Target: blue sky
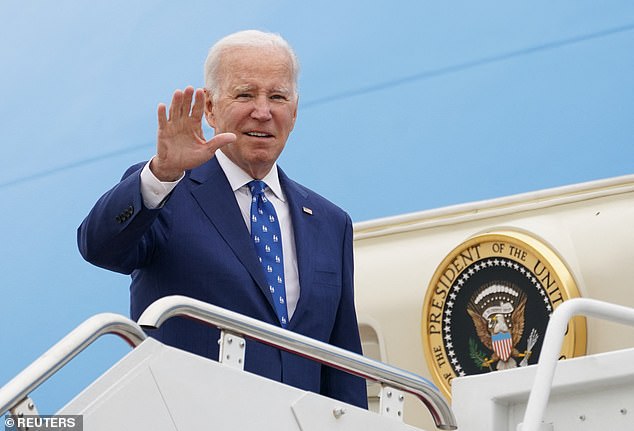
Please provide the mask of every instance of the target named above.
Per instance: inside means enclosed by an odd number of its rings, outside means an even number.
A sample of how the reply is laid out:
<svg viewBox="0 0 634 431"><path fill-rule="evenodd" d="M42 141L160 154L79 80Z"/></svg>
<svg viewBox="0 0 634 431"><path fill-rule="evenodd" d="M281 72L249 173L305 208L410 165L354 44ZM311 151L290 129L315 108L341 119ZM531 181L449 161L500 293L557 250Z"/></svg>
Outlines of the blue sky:
<svg viewBox="0 0 634 431"><path fill-rule="evenodd" d="M74 0L53 2L4 0L0 2L0 118L2 149L0 164L2 290L5 308L0 318L0 345L5 346L0 373L2 385L88 316L105 311L128 314L128 278L90 266L77 253L74 230L99 196L119 179L127 166L152 156L156 131L156 104L168 101L175 88L202 85L202 64L210 44L227 33L252 27L281 33L295 48L302 64L299 120L279 163L289 175L333 200L359 221L628 174L634 157L634 3L627 1L434 2L430 1L325 1L314 3L283 1L127 1L93 2ZM32 395L42 413L52 413L128 350L114 337L103 338Z"/></svg>

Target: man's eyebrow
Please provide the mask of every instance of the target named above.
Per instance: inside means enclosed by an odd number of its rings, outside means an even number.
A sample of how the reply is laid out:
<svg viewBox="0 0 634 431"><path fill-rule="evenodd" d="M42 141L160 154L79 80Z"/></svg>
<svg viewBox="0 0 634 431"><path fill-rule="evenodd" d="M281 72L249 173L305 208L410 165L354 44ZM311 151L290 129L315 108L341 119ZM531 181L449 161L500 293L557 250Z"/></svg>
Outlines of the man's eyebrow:
<svg viewBox="0 0 634 431"><path fill-rule="evenodd" d="M236 86L232 89L233 93L249 92L255 90L256 86L249 84L241 84ZM291 89L287 87L274 87L267 91L267 93L271 94L275 93L288 95L292 93Z"/></svg>
<svg viewBox="0 0 634 431"><path fill-rule="evenodd" d="M275 87L277 88L273 88L271 92L276 93L290 94L291 92L291 90L289 88L285 87Z"/></svg>
<svg viewBox="0 0 634 431"><path fill-rule="evenodd" d="M250 91L253 90L254 87L252 85L248 84L243 84L235 87L234 87L233 91L236 92Z"/></svg>

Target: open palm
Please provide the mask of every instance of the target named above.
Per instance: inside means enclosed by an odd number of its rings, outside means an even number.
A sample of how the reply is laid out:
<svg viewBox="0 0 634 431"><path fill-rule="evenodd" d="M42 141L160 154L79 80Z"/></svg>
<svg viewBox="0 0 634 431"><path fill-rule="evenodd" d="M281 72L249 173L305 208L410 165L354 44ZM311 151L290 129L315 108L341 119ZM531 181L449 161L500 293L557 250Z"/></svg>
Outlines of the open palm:
<svg viewBox="0 0 634 431"><path fill-rule="evenodd" d="M204 108L204 94L202 88L195 91L193 87L187 87L184 91L176 90L173 95L169 110L169 119L164 104L158 104L157 156L153 159L151 166L152 171L156 177L163 181L173 181L179 178L185 170L191 169L199 166L211 159L217 149L236 140L235 134L229 133L216 134L210 141L206 140L202 131L202 119Z"/></svg>

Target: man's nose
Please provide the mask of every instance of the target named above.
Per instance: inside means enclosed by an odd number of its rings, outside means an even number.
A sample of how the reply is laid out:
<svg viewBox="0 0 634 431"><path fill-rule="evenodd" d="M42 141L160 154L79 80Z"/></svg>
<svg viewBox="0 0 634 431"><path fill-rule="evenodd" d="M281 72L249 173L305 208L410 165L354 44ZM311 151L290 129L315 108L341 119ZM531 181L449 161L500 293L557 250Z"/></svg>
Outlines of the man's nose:
<svg viewBox="0 0 634 431"><path fill-rule="evenodd" d="M270 102L267 96L257 96L254 101L254 106L251 114L252 118L256 119L260 121L265 121L271 119L271 115Z"/></svg>

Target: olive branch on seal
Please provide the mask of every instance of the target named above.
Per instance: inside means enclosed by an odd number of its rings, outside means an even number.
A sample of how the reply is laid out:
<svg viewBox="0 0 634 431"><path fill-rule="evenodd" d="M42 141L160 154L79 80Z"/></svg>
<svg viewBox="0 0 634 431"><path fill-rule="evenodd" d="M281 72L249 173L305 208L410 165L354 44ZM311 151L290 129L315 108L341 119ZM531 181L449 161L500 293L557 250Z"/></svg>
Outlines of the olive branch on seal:
<svg viewBox="0 0 634 431"><path fill-rule="evenodd" d="M469 354L472 359L477 366L483 368L485 367L485 363L488 361L485 353L479 350L477 342L473 338L469 337ZM490 365L488 365L489 371L493 371Z"/></svg>

